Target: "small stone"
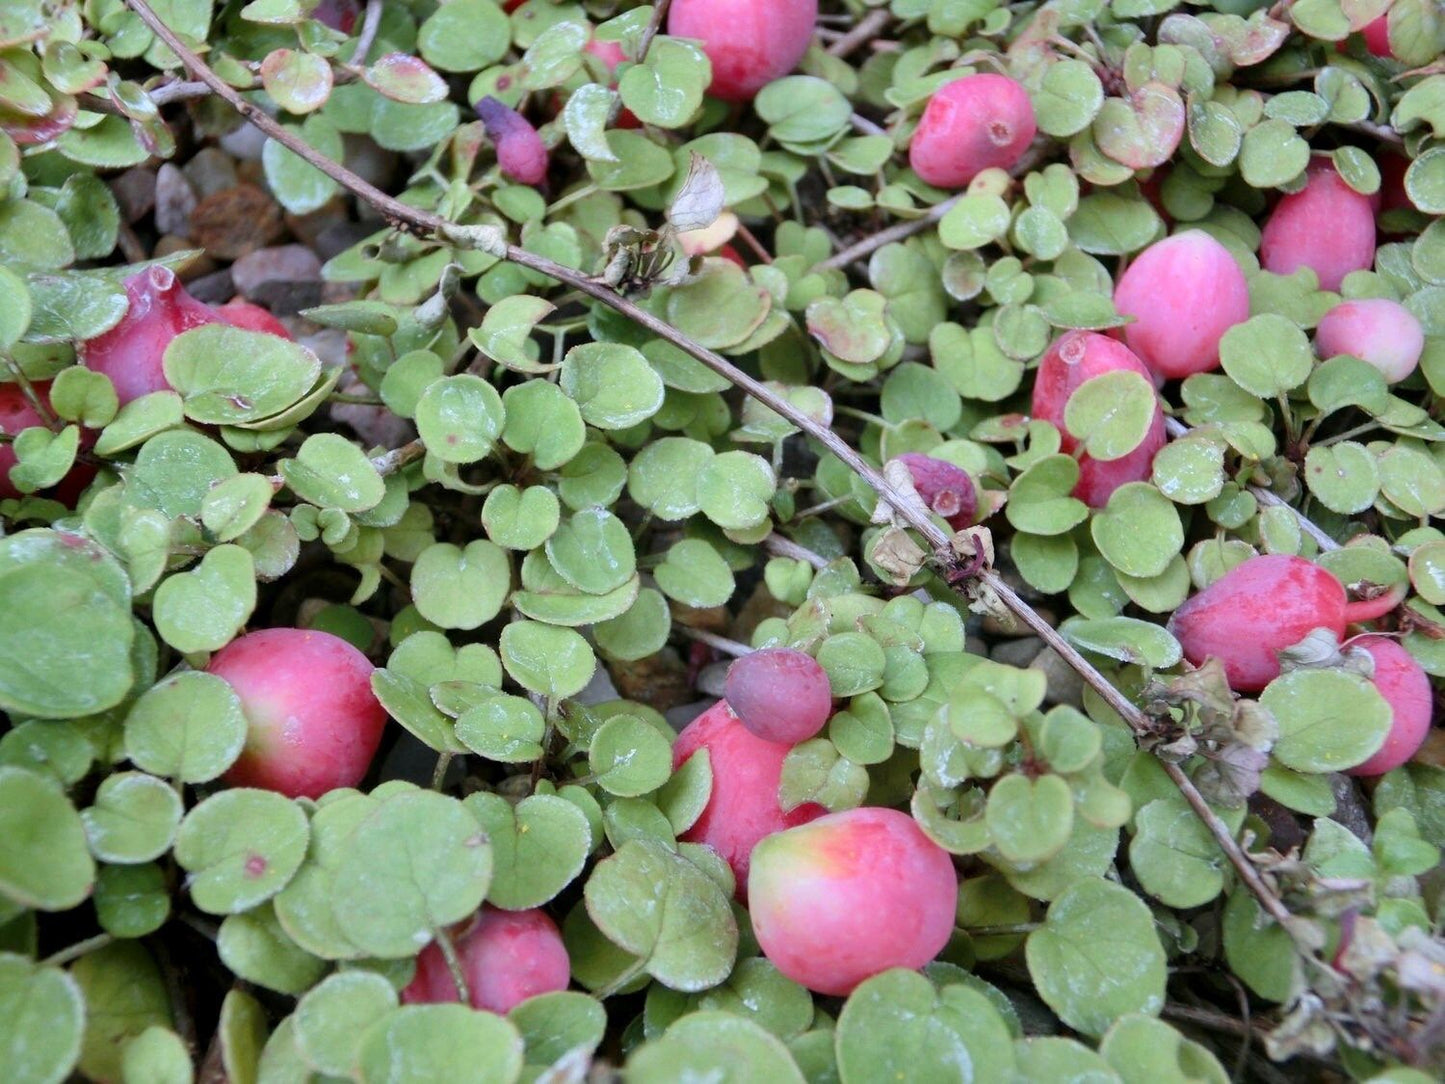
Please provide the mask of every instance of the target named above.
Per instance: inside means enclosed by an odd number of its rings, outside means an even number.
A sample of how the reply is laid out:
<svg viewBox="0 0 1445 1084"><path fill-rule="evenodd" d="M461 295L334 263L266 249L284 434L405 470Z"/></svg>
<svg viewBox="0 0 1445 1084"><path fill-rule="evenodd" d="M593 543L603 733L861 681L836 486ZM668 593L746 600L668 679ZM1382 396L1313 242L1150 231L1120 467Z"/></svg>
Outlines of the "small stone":
<svg viewBox="0 0 1445 1084"><path fill-rule="evenodd" d="M329 260L376 233L375 224L345 221L327 227L316 236L313 246L319 258L324 261Z"/></svg>
<svg viewBox="0 0 1445 1084"><path fill-rule="evenodd" d="M168 162L160 166L156 176L155 197L155 224L158 232L185 238L190 236L192 227L191 217L197 205L197 196L183 172Z"/></svg>
<svg viewBox="0 0 1445 1084"><path fill-rule="evenodd" d="M199 202L191 216L192 237L213 256L222 259L234 260L278 240L284 229L279 206L261 188L248 184L241 184L206 197Z"/></svg>
<svg viewBox="0 0 1445 1084"><path fill-rule="evenodd" d="M318 237L328 229L349 222L349 215L346 198L338 195L317 210L304 215L286 214L284 219L287 229L299 242L314 247Z"/></svg>
<svg viewBox="0 0 1445 1084"><path fill-rule="evenodd" d="M1056 705L1061 704L1083 709L1084 679L1052 648L1044 647L1029 665L1029 669L1044 672L1047 683L1046 702Z"/></svg>
<svg viewBox="0 0 1445 1084"><path fill-rule="evenodd" d="M1043 648L1043 642L1036 636L1027 636L1017 639L1004 641L993 649L991 656L994 661L1006 665L1021 667L1028 666Z"/></svg>
<svg viewBox="0 0 1445 1084"><path fill-rule="evenodd" d="M271 309L278 315L292 314L319 303L321 294L321 264L315 254L304 245L292 244L258 249L237 259L231 269L236 288L248 299Z"/></svg>
<svg viewBox="0 0 1445 1084"><path fill-rule="evenodd" d="M236 291L229 269L222 269L196 278L187 283L187 291L197 300L207 304L218 305L223 304L235 296Z"/></svg>
<svg viewBox="0 0 1445 1084"><path fill-rule="evenodd" d="M385 188L396 168L399 156L382 148L368 136L347 133L344 137L344 163L347 168L370 183Z"/></svg>
<svg viewBox="0 0 1445 1084"><path fill-rule="evenodd" d="M979 636L971 635L966 638L965 649L967 654L973 655L986 658L989 654L989 646L986 640Z"/></svg>
<svg viewBox="0 0 1445 1084"><path fill-rule="evenodd" d="M195 190L198 197L203 198L235 186L238 182L237 169L232 157L217 147L206 147L199 151L181 169Z"/></svg>
<svg viewBox="0 0 1445 1084"><path fill-rule="evenodd" d="M247 160L259 160L268 137L251 123L246 122L221 137L219 142L221 149L238 159Z"/></svg>
<svg viewBox="0 0 1445 1084"><path fill-rule="evenodd" d="M157 179L154 171L136 166L112 179L109 183L124 221L128 224L134 224L151 211L155 205Z"/></svg>

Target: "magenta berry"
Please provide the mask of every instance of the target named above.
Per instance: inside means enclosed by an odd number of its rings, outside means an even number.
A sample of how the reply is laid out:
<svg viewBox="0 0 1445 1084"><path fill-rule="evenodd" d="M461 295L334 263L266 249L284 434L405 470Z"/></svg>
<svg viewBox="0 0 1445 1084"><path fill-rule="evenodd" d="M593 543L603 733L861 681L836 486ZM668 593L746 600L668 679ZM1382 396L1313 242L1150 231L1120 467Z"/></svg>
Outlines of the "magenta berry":
<svg viewBox="0 0 1445 1084"><path fill-rule="evenodd" d="M1373 265L1376 243L1374 213L1370 198L1350 188L1327 159L1319 159L1309 166L1306 187L1300 192L1282 197L1263 228L1260 252L1261 267L1270 272L1287 275L1304 266L1316 271L1321 289L1337 291L1346 275L1353 271L1367 269Z"/></svg>
<svg viewBox="0 0 1445 1084"><path fill-rule="evenodd" d="M786 976L820 994L843 996L871 976L894 967L919 968L933 959L952 934L958 891L957 877L950 856L927 837L909 815L887 808L860 808L829 815L762 840L753 851L749 887L749 907L755 934L766 957Z"/></svg>
<svg viewBox="0 0 1445 1084"><path fill-rule="evenodd" d="M356 786L364 777L378 746L387 716L369 684L373 668L366 656L343 639L326 632L277 627L250 633L231 642L213 656L206 670L226 680L238 694L249 727L244 751L225 777L232 785L265 788L293 797L317 797L335 788Z"/></svg>
<svg viewBox="0 0 1445 1084"><path fill-rule="evenodd" d="M966 76L941 87L929 100L909 148L910 165L924 182L942 188L963 188L978 174L987 168L1009 168L1017 162L1035 137L1036 123L1032 103L1026 90L1017 81L1001 75L987 73Z"/></svg>
<svg viewBox="0 0 1445 1084"><path fill-rule="evenodd" d="M1407 378L1416 368L1424 348L1424 334L1419 320L1405 307L1390 299L1361 299L1341 303L1329 311L1318 323L1315 340L1317 353L1324 359L1344 353L1359 358L1379 370L1390 384Z"/></svg>
<svg viewBox="0 0 1445 1084"><path fill-rule="evenodd" d="M1433 693L1429 679L1419 664L1401 645L1389 638L1368 635L1355 642L1373 657L1375 668L1372 682L1390 706L1392 714L1391 728L1382 747L1367 760L1348 771L1350 775L1369 777L1381 775L1406 763L1419 749L1429 734L1433 713Z"/></svg>
<svg viewBox="0 0 1445 1084"><path fill-rule="evenodd" d="M750 101L762 87L794 70L811 42L818 14L817 0L675 0L668 12L667 33L671 36L698 40L711 63L713 76L708 94L729 101Z"/></svg>
<svg viewBox="0 0 1445 1084"><path fill-rule="evenodd" d="M475 108L495 146L499 168L505 177L522 184L537 185L545 180L549 165L549 155L546 147L534 126L515 110L493 97L487 96L477 102Z"/></svg>
<svg viewBox="0 0 1445 1084"><path fill-rule="evenodd" d="M170 342L182 332L202 325L226 322L222 316L187 293L173 272L157 264L126 280L125 287L129 302L126 314L116 326L102 335L83 344L80 357L86 367L105 374L112 382L122 405L144 395L170 388L163 371L163 355Z"/></svg>
<svg viewBox="0 0 1445 1084"><path fill-rule="evenodd" d="M1257 692L1280 674L1278 653L1302 640L1315 628L1326 628L1342 638L1349 611L1345 589L1336 577L1323 568L1297 556L1267 555L1251 557L1187 600L1173 614L1168 624L1190 662L1199 666L1207 657L1216 657L1224 664L1229 683L1238 692Z"/></svg>
<svg viewBox="0 0 1445 1084"><path fill-rule="evenodd" d="M1178 379L1219 367L1219 341L1229 328L1248 319L1250 312L1248 286L1242 269L1223 245L1202 230L1188 230L1151 245L1142 251L1121 277L1113 294L1117 312L1136 318L1123 328L1126 344L1160 379Z"/></svg>
<svg viewBox="0 0 1445 1084"><path fill-rule="evenodd" d="M975 487L971 476L961 468L949 462L919 453L904 453L895 458L908 467L914 487L920 496L933 512L945 520L955 530L960 530L972 524L977 511L977 501Z"/></svg>
<svg viewBox="0 0 1445 1084"><path fill-rule="evenodd" d="M726 700L744 727L755 736L769 742L792 745L815 737L826 724L832 710L832 697L827 674L811 655L791 648L766 648L738 658L729 668L726 681Z"/></svg>
<svg viewBox="0 0 1445 1084"><path fill-rule="evenodd" d="M784 813L778 795L783 761L792 746L759 738L742 724L724 699L702 714L681 732L673 746L674 768L679 767L701 747L708 750L713 778L712 792L700 818L679 838L712 847L730 865L736 877L739 897L746 892L750 853L759 840L778 831L810 821L826 811L811 802Z"/></svg>
<svg viewBox="0 0 1445 1084"><path fill-rule="evenodd" d="M1062 435L1062 451L1071 455L1077 446L1077 440L1064 426L1064 416L1068 399L1078 387L1091 378L1122 369L1132 371L1152 379L1149 370L1128 347L1107 336L1091 332L1071 331L1060 337L1045 354L1039 364L1032 399L1032 416L1055 423ZM1121 458L1109 461L1096 461L1086 453L1079 455L1080 478L1072 494L1092 507L1103 507L1116 488L1129 482L1146 480L1151 476L1153 457L1166 441L1162 410L1158 407L1144 440L1139 447Z"/></svg>
<svg viewBox="0 0 1445 1084"><path fill-rule="evenodd" d="M509 912L486 905L468 927L453 938L473 1008L503 1015L521 1002L538 995L567 989L570 978L570 961L559 930L551 918L539 909ZM434 941L419 955L414 980L402 991L401 1000L408 1004L457 1002L459 998L455 980L438 945Z"/></svg>

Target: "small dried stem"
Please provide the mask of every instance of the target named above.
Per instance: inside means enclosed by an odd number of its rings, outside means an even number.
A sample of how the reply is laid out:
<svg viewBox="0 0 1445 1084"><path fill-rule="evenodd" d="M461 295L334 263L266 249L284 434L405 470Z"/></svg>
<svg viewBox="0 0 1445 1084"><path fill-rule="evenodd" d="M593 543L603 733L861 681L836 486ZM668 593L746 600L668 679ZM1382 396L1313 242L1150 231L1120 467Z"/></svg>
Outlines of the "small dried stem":
<svg viewBox="0 0 1445 1084"><path fill-rule="evenodd" d="M368 0L364 13L361 30L349 62L353 66L364 64L378 32L385 0Z"/></svg>
<svg viewBox="0 0 1445 1084"><path fill-rule="evenodd" d="M857 23L854 28L832 43L826 50L828 54L834 57L846 57L875 37L891 21L892 15L885 7L874 10Z"/></svg>

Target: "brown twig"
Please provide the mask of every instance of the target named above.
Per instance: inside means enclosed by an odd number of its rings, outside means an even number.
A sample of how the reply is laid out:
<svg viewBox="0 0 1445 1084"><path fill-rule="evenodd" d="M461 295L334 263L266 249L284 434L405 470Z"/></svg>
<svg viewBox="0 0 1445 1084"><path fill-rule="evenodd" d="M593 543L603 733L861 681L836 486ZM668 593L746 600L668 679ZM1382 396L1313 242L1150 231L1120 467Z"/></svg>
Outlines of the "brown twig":
<svg viewBox="0 0 1445 1084"><path fill-rule="evenodd" d="M834 57L846 57L877 35L888 23L893 15L885 8L879 8L871 12L856 24L857 25L828 47L827 53Z"/></svg>
<svg viewBox="0 0 1445 1084"><path fill-rule="evenodd" d="M379 26L384 6L384 0L367 0L360 32L349 62L352 66L363 65L379 30Z"/></svg>
<svg viewBox="0 0 1445 1084"><path fill-rule="evenodd" d="M949 535L934 522L918 500L909 500L840 436L712 350L707 349L598 279L516 246L489 239L488 249L507 261L546 275L605 305L683 351L801 429L868 484L883 502L924 539L935 563L945 570L957 567ZM405 205L307 145L229 87L161 21L145 0L125 0L129 7L172 49L191 72L269 136L373 206L393 226L421 236L438 236L460 242L468 230L431 212ZM984 568L973 576L1060 655L1096 690L1138 735L1150 729L1143 713L994 572ZM1271 917L1284 924L1293 916L1261 876L1229 830L1178 765L1162 762L1167 773L1209 830L1241 878ZM893 239L885 229L866 250L870 252ZM1016 172L1032 168L1031 154L1016 167ZM908 234L924 227L909 222ZM929 217L943 217L936 207Z"/></svg>

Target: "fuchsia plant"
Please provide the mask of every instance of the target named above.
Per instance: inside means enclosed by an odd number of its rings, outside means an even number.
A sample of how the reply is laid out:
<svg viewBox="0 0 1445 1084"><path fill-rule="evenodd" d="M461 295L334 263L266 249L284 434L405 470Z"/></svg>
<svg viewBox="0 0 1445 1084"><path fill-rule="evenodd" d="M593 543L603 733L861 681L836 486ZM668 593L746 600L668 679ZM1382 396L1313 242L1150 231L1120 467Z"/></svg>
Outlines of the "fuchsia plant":
<svg viewBox="0 0 1445 1084"><path fill-rule="evenodd" d="M922 180L940 188L962 188L986 168L1011 168L1022 156L1037 133L1032 102L1027 91L1016 80L990 73L966 76L943 86L931 97L910 143L909 162Z"/></svg>
<svg viewBox="0 0 1445 1084"><path fill-rule="evenodd" d="M558 928L546 913L538 909L509 912L487 905L454 935L457 954L473 1008L504 1015L527 998L568 988L571 962ZM455 979L440 948L434 941L417 957L415 978L401 993L402 1003L413 1004L459 1002Z"/></svg>
<svg viewBox="0 0 1445 1084"><path fill-rule="evenodd" d="M1091 332L1071 331L1059 338L1044 355L1039 365L1032 398L1033 417L1052 422L1060 429L1063 452L1073 454L1078 440L1067 431L1063 418L1069 398L1078 387L1091 378L1115 371L1133 371L1149 379L1150 371L1128 347L1106 336ZM1080 477L1073 495L1093 507L1102 507L1114 491L1125 483L1147 479L1150 475L1153 457L1166 441L1162 410L1156 405L1154 418L1141 445L1117 460L1099 461L1085 453L1078 455Z"/></svg>
<svg viewBox="0 0 1445 1084"><path fill-rule="evenodd" d="M275 627L238 637L212 657L206 670L228 681L239 697L249 727L244 751L225 777L233 785L265 788L293 797L317 797L335 788L356 786L366 774L379 743L387 715L371 690L372 663L355 647L329 632Z"/></svg>
<svg viewBox="0 0 1445 1084"><path fill-rule="evenodd" d="M748 896L754 931L765 955L788 977L821 994L844 996L862 981L892 967L918 968L935 957L952 934L958 891L957 875L949 855L925 835L909 815L887 808L860 808L833 814L765 838L753 849Z"/></svg>
<svg viewBox="0 0 1445 1084"><path fill-rule="evenodd" d="M674 769L686 762L699 748L708 750L713 777L712 791L700 818L679 838L708 845L726 860L736 876L739 897L746 893L750 854L759 840L778 831L813 820L826 811L812 802L784 812L778 797L783 761L792 746L758 737L740 722L726 700L721 700L682 730L673 746Z"/></svg>
<svg viewBox="0 0 1445 1084"><path fill-rule="evenodd" d="M1302 191L1281 197L1263 227L1259 259L1264 270L1287 275L1304 266L1315 270L1321 290L1338 291L1347 273L1370 268L1374 262L1376 243L1374 212L1371 199L1349 187L1328 159L1318 158L1308 167L1308 179Z"/></svg>
<svg viewBox="0 0 1445 1084"><path fill-rule="evenodd" d="M669 10L667 32L673 36L699 40L712 65L712 81L708 92L715 97L738 102L751 100L763 86L793 71L811 42L818 13L817 0L674 0Z"/></svg>
<svg viewBox="0 0 1445 1084"><path fill-rule="evenodd" d="M815 737L826 724L832 711L832 698L827 674L812 656L792 648L766 648L741 657L731 664L727 674L725 699L741 723L751 734L765 741L783 744L795 744Z"/></svg>
<svg viewBox="0 0 1445 1084"><path fill-rule="evenodd" d="M1179 379L1219 367L1219 341L1229 328L1250 318L1249 289L1242 269L1222 244L1202 230L1187 230L1149 246L1134 259L1115 286L1114 299L1118 313L1135 318L1123 328L1126 343L1160 380Z"/></svg>
<svg viewBox="0 0 1445 1084"><path fill-rule="evenodd" d="M521 184L540 185L546 178L550 154L534 126L520 113L493 97L485 96L476 103L475 108L495 146L499 166L504 176Z"/></svg>

